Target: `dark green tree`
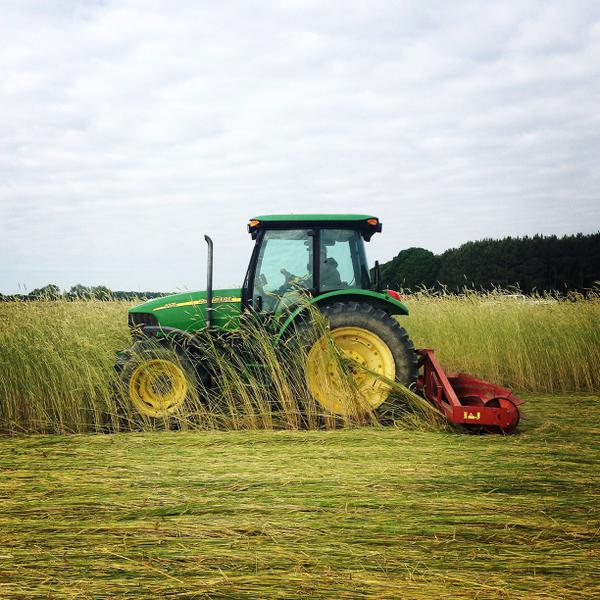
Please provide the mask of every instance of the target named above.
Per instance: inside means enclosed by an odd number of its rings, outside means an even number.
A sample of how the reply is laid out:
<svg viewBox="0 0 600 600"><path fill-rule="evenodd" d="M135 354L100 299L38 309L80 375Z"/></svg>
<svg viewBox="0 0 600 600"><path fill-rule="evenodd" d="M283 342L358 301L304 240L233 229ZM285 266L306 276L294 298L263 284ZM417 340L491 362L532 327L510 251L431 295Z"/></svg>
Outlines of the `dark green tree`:
<svg viewBox="0 0 600 600"><path fill-rule="evenodd" d="M48 284L48 285L33 290L28 294L28 298L37 300L41 299L48 300L55 300L61 298L62 294L60 289L57 285L53 284Z"/></svg>
<svg viewBox="0 0 600 600"><path fill-rule="evenodd" d="M415 289L421 286L432 287L437 280L440 263L440 258L435 255L430 251L423 248L413 247L408 249L403 250L391 261L381 266L382 278L385 285L391 288L404 288Z"/></svg>
<svg viewBox="0 0 600 600"><path fill-rule="evenodd" d="M80 284L76 284L70 288L69 293L68 291L68 296L74 299L89 299L93 297L93 293L91 288L87 286Z"/></svg>
<svg viewBox="0 0 600 600"><path fill-rule="evenodd" d="M594 287L600 278L600 233L586 235L580 234L561 237L536 235L532 237L515 238L509 237L499 240L487 239L466 243L457 248L447 250L438 257L421 248L410 248L401 252L391 261L381 266L383 280L388 286L413 288L421 286L434 287L443 286L457 292L464 287L489 290L495 287L504 289L517 288L526 293L549 291L567 292L571 290L583 292Z"/></svg>
<svg viewBox="0 0 600 600"><path fill-rule="evenodd" d="M112 291L108 287L104 286L95 286L91 288L91 294L94 299L103 301L112 300L113 296Z"/></svg>

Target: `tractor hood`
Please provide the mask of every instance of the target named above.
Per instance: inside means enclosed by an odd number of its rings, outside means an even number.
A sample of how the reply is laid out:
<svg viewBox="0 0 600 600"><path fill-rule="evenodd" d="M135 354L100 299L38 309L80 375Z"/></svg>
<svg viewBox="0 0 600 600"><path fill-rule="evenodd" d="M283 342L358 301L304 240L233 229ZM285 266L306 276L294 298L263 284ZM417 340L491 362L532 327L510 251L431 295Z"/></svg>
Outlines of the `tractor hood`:
<svg viewBox="0 0 600 600"><path fill-rule="evenodd" d="M186 292L150 300L144 303L129 309L129 323L133 325L144 324L148 325L157 324L164 327L171 327L187 331L195 331L204 327L206 323L206 314L207 294L204 290L195 292ZM216 327L229 330L238 328L241 310L241 288L232 289L213 290L213 323Z"/></svg>

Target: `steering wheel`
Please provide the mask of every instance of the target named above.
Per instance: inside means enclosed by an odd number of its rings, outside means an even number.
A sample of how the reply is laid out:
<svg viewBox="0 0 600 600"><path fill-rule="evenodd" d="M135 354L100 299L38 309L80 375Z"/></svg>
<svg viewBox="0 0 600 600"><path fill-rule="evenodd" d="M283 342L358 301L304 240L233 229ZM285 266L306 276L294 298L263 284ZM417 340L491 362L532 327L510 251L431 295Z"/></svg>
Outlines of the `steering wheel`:
<svg viewBox="0 0 600 600"><path fill-rule="evenodd" d="M290 290L293 289L295 283L301 279L299 277L291 273L284 268L279 271L284 275L285 279L284 283L278 288L276 293L281 295Z"/></svg>

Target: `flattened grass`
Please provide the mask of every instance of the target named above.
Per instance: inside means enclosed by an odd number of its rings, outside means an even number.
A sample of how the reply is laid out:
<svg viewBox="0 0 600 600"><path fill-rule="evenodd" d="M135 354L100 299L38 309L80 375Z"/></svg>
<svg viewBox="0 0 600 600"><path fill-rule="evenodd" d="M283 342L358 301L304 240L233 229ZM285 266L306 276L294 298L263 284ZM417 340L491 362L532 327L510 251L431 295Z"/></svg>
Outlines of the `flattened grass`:
<svg viewBox="0 0 600 600"><path fill-rule="evenodd" d="M366 428L331 431L279 431L132 433L94 436L24 436L0 438L0 598L305 598L591 598L600 596L600 514L597 441L600 430L600 398L592 396L528 398L521 432L514 437L476 436Z"/></svg>

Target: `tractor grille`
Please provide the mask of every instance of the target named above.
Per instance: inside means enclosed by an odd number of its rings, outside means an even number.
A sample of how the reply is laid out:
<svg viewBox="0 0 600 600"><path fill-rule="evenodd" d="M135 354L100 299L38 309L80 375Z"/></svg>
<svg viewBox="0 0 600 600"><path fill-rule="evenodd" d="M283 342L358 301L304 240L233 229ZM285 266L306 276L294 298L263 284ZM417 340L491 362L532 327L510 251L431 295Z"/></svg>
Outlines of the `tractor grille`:
<svg viewBox="0 0 600 600"><path fill-rule="evenodd" d="M130 327L149 326L154 326L158 325L157 319L153 314L147 313L128 313L128 323Z"/></svg>

